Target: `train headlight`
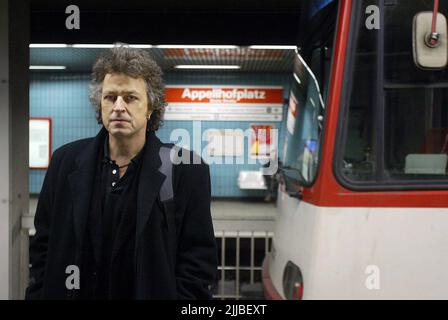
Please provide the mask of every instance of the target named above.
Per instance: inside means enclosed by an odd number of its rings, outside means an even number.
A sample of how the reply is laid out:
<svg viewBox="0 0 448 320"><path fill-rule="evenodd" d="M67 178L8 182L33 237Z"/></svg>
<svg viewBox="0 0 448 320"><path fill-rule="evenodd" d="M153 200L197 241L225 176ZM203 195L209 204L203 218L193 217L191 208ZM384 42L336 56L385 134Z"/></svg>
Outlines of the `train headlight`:
<svg viewBox="0 0 448 320"><path fill-rule="evenodd" d="M283 279L283 286L284 294L287 300L302 300L304 287L302 273L299 267L290 261L287 264L284 270Z"/></svg>

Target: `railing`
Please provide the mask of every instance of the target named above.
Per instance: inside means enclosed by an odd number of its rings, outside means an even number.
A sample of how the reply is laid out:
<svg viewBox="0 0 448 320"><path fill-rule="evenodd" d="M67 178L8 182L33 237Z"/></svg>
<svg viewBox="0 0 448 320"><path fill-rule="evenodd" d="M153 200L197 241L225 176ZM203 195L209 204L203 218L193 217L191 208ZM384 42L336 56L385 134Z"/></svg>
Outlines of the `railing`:
<svg viewBox="0 0 448 320"><path fill-rule="evenodd" d="M257 299L262 299L263 295L261 279L262 267L262 263L264 258L270 249L273 236L273 233L269 231L220 231L215 233L219 252L219 278L215 290L214 298L224 300Z"/></svg>

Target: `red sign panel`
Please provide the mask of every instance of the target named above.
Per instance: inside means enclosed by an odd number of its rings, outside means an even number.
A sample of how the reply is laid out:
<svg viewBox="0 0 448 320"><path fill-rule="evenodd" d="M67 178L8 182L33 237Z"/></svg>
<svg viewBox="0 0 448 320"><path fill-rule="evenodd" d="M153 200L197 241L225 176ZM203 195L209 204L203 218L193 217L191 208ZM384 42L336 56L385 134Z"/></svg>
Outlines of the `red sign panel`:
<svg viewBox="0 0 448 320"><path fill-rule="evenodd" d="M200 103L251 104L283 104L283 88L274 88L240 87L236 88L226 87L174 87L166 87L166 99L168 103Z"/></svg>

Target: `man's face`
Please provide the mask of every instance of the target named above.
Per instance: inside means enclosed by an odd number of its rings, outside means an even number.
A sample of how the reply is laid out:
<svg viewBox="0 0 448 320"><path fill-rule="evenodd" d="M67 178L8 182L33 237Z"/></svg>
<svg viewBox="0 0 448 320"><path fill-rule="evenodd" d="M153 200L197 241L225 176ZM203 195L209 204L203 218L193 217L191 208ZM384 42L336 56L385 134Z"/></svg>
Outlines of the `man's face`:
<svg viewBox="0 0 448 320"><path fill-rule="evenodd" d="M148 109L148 101L145 82L143 78L133 78L123 74L114 74L106 74L103 83L102 90L101 111L103 124L110 134L116 137L131 137L140 132L145 131L147 122L150 112Z"/></svg>

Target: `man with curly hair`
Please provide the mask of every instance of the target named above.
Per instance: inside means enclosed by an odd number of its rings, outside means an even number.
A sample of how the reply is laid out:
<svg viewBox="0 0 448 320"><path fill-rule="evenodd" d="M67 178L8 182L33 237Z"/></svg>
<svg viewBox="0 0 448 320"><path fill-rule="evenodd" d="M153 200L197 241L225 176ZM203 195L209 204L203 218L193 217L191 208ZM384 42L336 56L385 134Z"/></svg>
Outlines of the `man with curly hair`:
<svg viewBox="0 0 448 320"><path fill-rule="evenodd" d="M93 67L90 98L95 109L98 122L104 126L96 137L69 143L54 152L39 198L35 219L36 234L30 243L30 283L26 295L26 299L210 299L217 268L217 254L210 209L210 182L209 167L201 161L172 162L172 157L161 156L163 150L177 150L173 154L187 160L198 157L194 153L162 143L155 134L161 124L166 103L161 70L145 50L118 46L102 54Z"/></svg>

